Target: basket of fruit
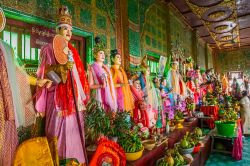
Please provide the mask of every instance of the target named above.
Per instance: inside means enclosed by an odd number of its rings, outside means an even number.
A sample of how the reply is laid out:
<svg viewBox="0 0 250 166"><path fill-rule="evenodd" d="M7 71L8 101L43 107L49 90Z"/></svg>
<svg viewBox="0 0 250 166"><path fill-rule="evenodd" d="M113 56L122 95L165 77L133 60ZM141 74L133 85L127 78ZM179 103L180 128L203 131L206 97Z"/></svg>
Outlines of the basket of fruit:
<svg viewBox="0 0 250 166"><path fill-rule="evenodd" d="M157 160L156 165L157 166L189 166L191 163L192 162L191 159L187 158L188 157L183 156L179 153L177 148L173 149L169 149L167 152L166 156Z"/></svg>
<svg viewBox="0 0 250 166"><path fill-rule="evenodd" d="M206 135L204 134L203 133L201 129L202 128L196 127L194 130L194 134L199 140L203 140L204 139Z"/></svg>
<svg viewBox="0 0 250 166"><path fill-rule="evenodd" d="M179 146L178 146L180 153L184 155L186 154L190 154L192 153L194 149L195 143L189 134L187 133L184 137L180 142Z"/></svg>

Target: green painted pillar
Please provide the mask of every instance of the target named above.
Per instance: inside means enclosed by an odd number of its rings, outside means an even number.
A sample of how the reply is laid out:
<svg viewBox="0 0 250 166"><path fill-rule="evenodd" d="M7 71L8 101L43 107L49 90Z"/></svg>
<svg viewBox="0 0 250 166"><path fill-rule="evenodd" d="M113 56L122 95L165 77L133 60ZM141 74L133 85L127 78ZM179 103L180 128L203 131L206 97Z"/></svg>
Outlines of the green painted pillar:
<svg viewBox="0 0 250 166"><path fill-rule="evenodd" d="M197 31L195 28L192 32L192 57L195 63L199 62L198 61L198 57L197 53L198 53L197 49L198 43L197 35Z"/></svg>
<svg viewBox="0 0 250 166"><path fill-rule="evenodd" d="M115 1L116 5L116 44L117 48L121 54L122 58L122 66L126 69L130 68L129 67L130 62L129 61L129 56L128 37L128 30L129 26L128 19L128 1L121 0L117 0Z"/></svg>
<svg viewBox="0 0 250 166"><path fill-rule="evenodd" d="M171 39L170 24L170 5L169 7L170 3L169 2L166 6L167 13L166 16L166 23L167 21L166 28L166 32L167 40L166 38L167 46L167 56L170 56L171 54Z"/></svg>

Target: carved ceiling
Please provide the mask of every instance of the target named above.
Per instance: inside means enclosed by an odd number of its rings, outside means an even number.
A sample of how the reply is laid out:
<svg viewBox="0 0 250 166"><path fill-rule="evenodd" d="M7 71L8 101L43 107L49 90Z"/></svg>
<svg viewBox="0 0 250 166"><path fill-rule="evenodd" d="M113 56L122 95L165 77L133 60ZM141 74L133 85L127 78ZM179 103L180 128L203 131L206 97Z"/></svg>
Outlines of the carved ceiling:
<svg viewBox="0 0 250 166"><path fill-rule="evenodd" d="M250 46L250 0L170 0L175 6L182 14L185 18L187 22L192 28L197 30L198 35L214 49L223 49L245 47Z"/></svg>

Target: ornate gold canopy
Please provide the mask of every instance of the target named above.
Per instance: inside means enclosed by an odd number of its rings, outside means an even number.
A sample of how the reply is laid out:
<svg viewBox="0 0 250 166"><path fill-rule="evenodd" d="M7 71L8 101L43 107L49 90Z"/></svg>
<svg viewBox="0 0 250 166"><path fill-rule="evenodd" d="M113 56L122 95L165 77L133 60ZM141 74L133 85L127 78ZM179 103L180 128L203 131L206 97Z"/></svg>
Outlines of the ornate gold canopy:
<svg viewBox="0 0 250 166"><path fill-rule="evenodd" d="M240 46L239 27L239 26L237 22L237 16L236 1L232 0L186 0L186 2L194 13L200 18L207 29L215 41L217 46L220 48L226 48L237 45Z"/></svg>

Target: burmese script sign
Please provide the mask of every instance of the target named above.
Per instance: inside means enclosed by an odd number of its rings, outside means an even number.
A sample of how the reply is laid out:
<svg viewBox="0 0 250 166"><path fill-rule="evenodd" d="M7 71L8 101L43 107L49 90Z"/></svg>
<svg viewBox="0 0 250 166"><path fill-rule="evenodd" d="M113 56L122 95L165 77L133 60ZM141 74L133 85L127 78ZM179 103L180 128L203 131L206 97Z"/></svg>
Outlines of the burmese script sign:
<svg viewBox="0 0 250 166"><path fill-rule="evenodd" d="M235 78L238 79L243 79L243 72L241 71L230 71L232 72L228 72L228 78L231 79Z"/></svg>
<svg viewBox="0 0 250 166"><path fill-rule="evenodd" d="M34 48L40 48L44 45L49 44L47 43L52 43L53 39L56 34L55 30L49 29L41 26L33 25L31 27L31 38L30 43L31 41L31 47Z"/></svg>

